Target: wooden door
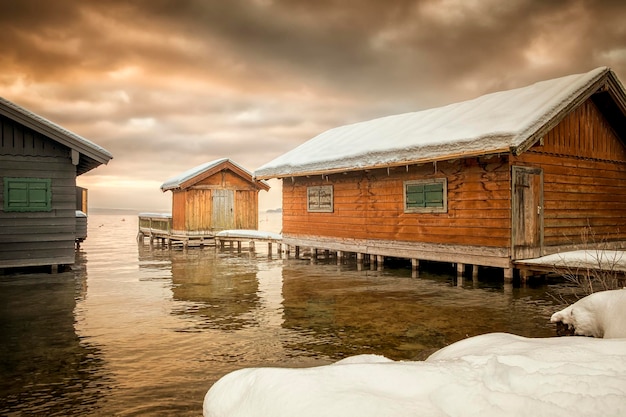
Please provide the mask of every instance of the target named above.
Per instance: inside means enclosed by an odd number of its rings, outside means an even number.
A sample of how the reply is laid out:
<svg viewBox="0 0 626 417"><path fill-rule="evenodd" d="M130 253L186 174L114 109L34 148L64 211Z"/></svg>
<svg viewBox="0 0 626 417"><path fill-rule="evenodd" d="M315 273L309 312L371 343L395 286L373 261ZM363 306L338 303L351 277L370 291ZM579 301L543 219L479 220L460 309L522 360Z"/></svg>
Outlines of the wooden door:
<svg viewBox="0 0 626 417"><path fill-rule="evenodd" d="M229 190L218 189L213 191L212 204L212 230L220 230L233 229L235 224L234 207L234 190Z"/></svg>
<svg viewBox="0 0 626 417"><path fill-rule="evenodd" d="M541 256L543 241L543 173L540 168L535 168L512 166L512 259L527 259Z"/></svg>

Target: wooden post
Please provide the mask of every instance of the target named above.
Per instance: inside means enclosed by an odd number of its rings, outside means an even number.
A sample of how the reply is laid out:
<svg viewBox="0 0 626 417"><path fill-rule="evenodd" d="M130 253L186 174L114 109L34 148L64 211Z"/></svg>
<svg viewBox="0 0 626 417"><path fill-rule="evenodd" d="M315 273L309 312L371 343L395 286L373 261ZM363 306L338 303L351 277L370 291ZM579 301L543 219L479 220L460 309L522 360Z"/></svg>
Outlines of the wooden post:
<svg viewBox="0 0 626 417"><path fill-rule="evenodd" d="M376 257L376 261L378 269L378 270L382 270L384 265L384 256L380 255L377 255Z"/></svg>
<svg viewBox="0 0 626 417"><path fill-rule="evenodd" d="M300 246L296 245L295 248L295 258L298 259L299 259L300 255Z"/></svg>
<svg viewBox="0 0 626 417"><path fill-rule="evenodd" d="M412 278L418 278L419 276L419 259L412 258L411 260Z"/></svg>
<svg viewBox="0 0 626 417"><path fill-rule="evenodd" d="M504 277L504 282L507 283L511 283L513 279L513 275L514 269L512 268L505 268L503 269Z"/></svg>
<svg viewBox="0 0 626 417"><path fill-rule="evenodd" d="M341 251L337 251L336 254L336 258L338 266L340 263L341 265L341 263L343 256L343 252Z"/></svg>

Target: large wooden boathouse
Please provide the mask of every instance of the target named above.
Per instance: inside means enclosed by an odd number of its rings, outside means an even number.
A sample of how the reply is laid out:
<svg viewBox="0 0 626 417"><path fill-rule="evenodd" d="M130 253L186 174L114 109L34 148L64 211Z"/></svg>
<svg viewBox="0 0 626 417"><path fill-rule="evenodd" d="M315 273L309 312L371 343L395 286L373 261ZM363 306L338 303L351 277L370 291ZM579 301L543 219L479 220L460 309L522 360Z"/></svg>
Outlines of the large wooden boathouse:
<svg viewBox="0 0 626 417"><path fill-rule="evenodd" d="M60 265L74 264L75 258L75 242L79 242L86 238L86 190L76 187L76 177L112 160L112 155L101 147L3 98L0 98L0 268L49 266L56 271ZM82 210L79 216L76 210Z"/></svg>
<svg viewBox="0 0 626 417"><path fill-rule="evenodd" d="M283 179L283 245L372 255L378 260L386 256L412 259L415 267L423 260L455 263L461 273L470 265L502 268L506 280L511 279L523 260L588 246L588 236L594 236L610 248L624 248L626 243L626 93L622 84L609 68L601 67L589 72L536 83L526 87L484 95L475 99L438 108L391 116L335 128L321 134L257 169L255 179Z"/></svg>
<svg viewBox="0 0 626 417"><path fill-rule="evenodd" d="M270 189L269 185L264 181L253 179L252 173L228 158L222 158L200 165L167 180L160 186L163 192L172 191L172 213L165 215L161 214L141 213L139 217L139 238L148 237L180 242L185 246L192 244L205 244L213 240L216 233L223 230L236 229L256 230L258 226L258 191Z"/></svg>

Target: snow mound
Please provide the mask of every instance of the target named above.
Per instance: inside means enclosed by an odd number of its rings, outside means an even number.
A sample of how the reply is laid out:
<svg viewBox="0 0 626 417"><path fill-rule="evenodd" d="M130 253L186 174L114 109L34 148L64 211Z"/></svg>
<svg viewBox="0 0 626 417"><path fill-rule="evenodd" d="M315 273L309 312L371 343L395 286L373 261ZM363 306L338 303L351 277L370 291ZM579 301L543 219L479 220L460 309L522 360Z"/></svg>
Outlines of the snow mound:
<svg viewBox="0 0 626 417"><path fill-rule="evenodd" d="M553 314L551 318L551 322L556 323L562 323L568 326L572 326L575 330L576 335L597 337L600 338L626 338L626 289L597 292L583 298L575 303L560 311Z"/></svg>
<svg viewBox="0 0 626 417"><path fill-rule="evenodd" d="M205 417L241 417L245 416L302 417L459 416L587 416L594 415L611 416L626 415L626 339L559 338L531 339L507 334L495 333L470 338L441 349L423 362L397 362L375 355L363 355L342 360L332 365L301 369L269 368L249 368L230 373L214 384L205 396L203 411Z"/></svg>

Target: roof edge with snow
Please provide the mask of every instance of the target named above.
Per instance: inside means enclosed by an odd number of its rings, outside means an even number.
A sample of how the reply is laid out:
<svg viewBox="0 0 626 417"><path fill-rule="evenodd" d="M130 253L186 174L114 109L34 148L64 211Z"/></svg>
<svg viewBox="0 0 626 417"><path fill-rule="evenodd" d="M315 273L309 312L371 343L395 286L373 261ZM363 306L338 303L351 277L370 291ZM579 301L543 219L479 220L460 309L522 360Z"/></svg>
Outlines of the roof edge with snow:
<svg viewBox="0 0 626 417"><path fill-rule="evenodd" d="M293 176L314 175L406 165L452 159L508 153L521 154L531 147L573 110L596 93L607 91L621 112L626 115L626 91L614 72L609 67L600 67L586 73L576 74L540 82L521 88L487 94L473 99L436 108L410 113L389 116L334 128L322 133L255 170L254 175L257 179L283 178Z"/></svg>
<svg viewBox="0 0 626 417"><path fill-rule="evenodd" d="M54 123L0 96L0 114L33 130L49 138L78 152L81 156L81 160L77 169L77 174L80 175L102 164L107 164L113 157L110 152L98 145Z"/></svg>
<svg viewBox="0 0 626 417"><path fill-rule="evenodd" d="M259 188L267 191L270 187L267 182L253 178L252 173L235 162L228 158L220 158L197 166L165 181L161 186L162 191L182 189L188 188L222 170L228 169L250 182L255 184Z"/></svg>

